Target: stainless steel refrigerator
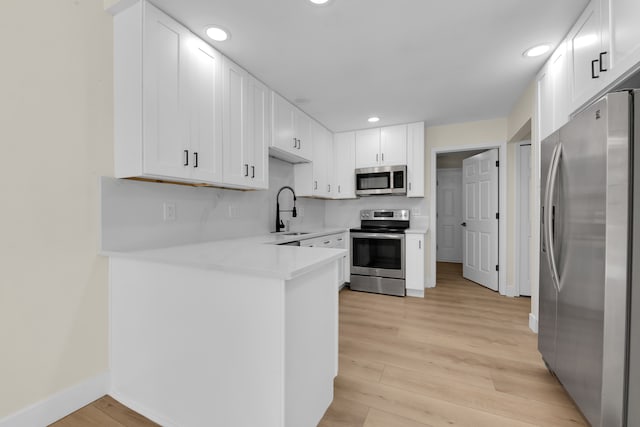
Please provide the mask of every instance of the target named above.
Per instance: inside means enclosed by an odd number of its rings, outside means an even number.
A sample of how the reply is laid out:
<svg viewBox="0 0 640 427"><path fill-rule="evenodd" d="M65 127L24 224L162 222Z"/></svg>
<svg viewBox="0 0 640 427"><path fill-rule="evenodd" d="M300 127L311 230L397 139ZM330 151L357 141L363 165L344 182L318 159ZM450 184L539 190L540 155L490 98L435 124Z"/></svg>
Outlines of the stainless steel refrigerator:
<svg viewBox="0 0 640 427"><path fill-rule="evenodd" d="M640 272L640 149L634 150L634 141L640 143L640 91L623 91L609 94L594 103L541 143L541 211L539 336L538 347L548 368L553 372L592 426L612 427L625 426L640 426L640 384L638 359L640 355L640 287L638 283Z"/></svg>

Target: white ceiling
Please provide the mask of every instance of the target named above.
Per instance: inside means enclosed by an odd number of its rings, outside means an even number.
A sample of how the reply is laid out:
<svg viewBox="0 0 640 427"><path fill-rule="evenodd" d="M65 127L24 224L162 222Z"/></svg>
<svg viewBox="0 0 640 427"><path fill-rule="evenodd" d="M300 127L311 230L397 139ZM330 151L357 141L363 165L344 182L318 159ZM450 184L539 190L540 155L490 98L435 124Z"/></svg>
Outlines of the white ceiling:
<svg viewBox="0 0 640 427"><path fill-rule="evenodd" d="M432 125L494 118L506 116L549 55L534 59L522 57L522 51L541 42L559 43L586 5L586 0L332 0L328 5L316 6L305 0L152 0L155 4L204 38L205 27L214 23L230 30L231 39L225 42L211 42L215 47L333 131L338 131L423 120ZM373 126L365 120L371 115L380 116L381 121Z"/></svg>

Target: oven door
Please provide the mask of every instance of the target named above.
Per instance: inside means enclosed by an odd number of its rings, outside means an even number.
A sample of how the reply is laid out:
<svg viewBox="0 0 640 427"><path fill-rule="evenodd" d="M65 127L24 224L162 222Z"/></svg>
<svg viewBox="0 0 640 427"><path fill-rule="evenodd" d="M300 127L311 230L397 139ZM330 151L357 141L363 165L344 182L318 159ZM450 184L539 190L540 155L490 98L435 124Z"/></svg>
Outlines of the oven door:
<svg viewBox="0 0 640 427"><path fill-rule="evenodd" d="M351 274L401 279L405 278L405 234L381 233L351 232Z"/></svg>

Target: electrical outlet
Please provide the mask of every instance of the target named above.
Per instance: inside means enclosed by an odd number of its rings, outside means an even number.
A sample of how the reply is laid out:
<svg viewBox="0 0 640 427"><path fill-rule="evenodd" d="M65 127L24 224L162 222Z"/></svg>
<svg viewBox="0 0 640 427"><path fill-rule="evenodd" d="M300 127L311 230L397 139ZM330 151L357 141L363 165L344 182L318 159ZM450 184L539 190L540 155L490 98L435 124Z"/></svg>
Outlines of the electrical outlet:
<svg viewBox="0 0 640 427"><path fill-rule="evenodd" d="M163 220L166 222L172 222L176 220L176 204L173 202L164 202L163 205Z"/></svg>

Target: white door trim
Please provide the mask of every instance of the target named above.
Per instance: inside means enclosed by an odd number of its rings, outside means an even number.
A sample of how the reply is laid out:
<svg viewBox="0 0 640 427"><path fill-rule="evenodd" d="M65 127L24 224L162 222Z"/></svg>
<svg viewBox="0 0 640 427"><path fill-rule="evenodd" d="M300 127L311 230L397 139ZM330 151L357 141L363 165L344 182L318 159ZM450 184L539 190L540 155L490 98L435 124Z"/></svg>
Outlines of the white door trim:
<svg viewBox="0 0 640 427"><path fill-rule="evenodd" d="M533 156L533 149L531 141L527 141L517 142L515 158L515 167L516 187L514 204L515 212L515 218L513 230L512 230L514 238L514 248L516 249L515 260L515 270L514 275L515 283L513 284L514 290L513 289L514 296L520 296L520 289L521 251L523 250L522 245L523 243L520 238L521 220L521 212L520 208L521 200L521 194L519 190L521 178L520 171L522 166L520 153L521 147L527 145L531 146L531 156ZM529 197L531 197L531 191L529 191Z"/></svg>
<svg viewBox="0 0 640 427"><path fill-rule="evenodd" d="M436 187L437 155L449 152L456 152L473 150L498 148L500 165L499 172L499 253L498 257L499 273L499 293L507 296L508 288L506 281L506 270L507 224L506 205L507 193L506 189L507 179L506 170L507 172L507 147L506 142L498 142L475 145L457 145L431 148L430 177L431 175L430 192L430 229L431 234L430 243L430 270L431 274L428 281L428 287L436 287L436 257L437 227L436 218L437 206ZM509 291L509 296L513 293Z"/></svg>

